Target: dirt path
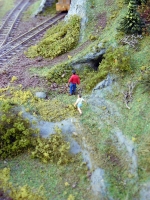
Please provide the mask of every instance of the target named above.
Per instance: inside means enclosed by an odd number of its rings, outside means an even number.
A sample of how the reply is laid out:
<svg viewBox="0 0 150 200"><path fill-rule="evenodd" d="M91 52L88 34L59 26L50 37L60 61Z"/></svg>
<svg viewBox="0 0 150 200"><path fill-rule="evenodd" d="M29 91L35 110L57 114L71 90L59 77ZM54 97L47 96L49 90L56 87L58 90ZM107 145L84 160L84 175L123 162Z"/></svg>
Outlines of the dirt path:
<svg viewBox="0 0 150 200"><path fill-rule="evenodd" d="M59 63L61 63L67 60L69 55L73 56L78 53L90 44L89 40L79 47L73 50L68 53L62 54L64 55L59 56L52 60L48 59L45 59L40 57L32 59L28 58L22 53L20 53L11 60L11 63L7 64L4 65L6 66L2 66L0 74L0 86L2 87L6 87L10 81L12 77L12 76L16 76L17 78L16 84L20 84L26 89L30 87L36 87L39 85L43 87L47 87L47 80L36 75L31 75L29 72L29 68L30 70L33 66L35 68L36 66L37 70L40 68L48 66L53 66Z"/></svg>

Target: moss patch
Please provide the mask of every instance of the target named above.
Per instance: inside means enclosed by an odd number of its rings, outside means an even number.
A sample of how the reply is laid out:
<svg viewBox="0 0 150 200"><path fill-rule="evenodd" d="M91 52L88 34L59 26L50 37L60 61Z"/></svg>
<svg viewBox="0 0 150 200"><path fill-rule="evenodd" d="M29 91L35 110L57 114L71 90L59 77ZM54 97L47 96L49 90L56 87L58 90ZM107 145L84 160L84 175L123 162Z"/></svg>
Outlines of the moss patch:
<svg viewBox="0 0 150 200"><path fill-rule="evenodd" d="M75 199L87 199L89 200L94 198L91 193L91 191L89 188L89 181L86 175L87 171L87 167L83 164L82 163L78 157L77 161L73 164L69 165L60 166L49 164L43 164L37 160L32 159L26 154L15 158L11 160L7 160L7 163L4 164L4 162L0 160L0 168L9 167L10 169L11 178L10 180L13 184L14 185L18 184L16 185L22 186L27 184L30 187L35 189L40 187L41 185L46 194L47 199L53 199L60 200L60 199L64 200L68 199L71 194Z"/></svg>

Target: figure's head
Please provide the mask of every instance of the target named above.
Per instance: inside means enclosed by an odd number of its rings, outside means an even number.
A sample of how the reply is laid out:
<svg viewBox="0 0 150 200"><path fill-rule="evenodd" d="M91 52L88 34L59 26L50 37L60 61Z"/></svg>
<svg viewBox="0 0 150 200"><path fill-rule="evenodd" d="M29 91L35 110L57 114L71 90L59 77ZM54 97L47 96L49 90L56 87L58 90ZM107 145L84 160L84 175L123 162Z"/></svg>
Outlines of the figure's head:
<svg viewBox="0 0 150 200"><path fill-rule="evenodd" d="M78 97L81 98L83 96L80 94L78 94Z"/></svg>
<svg viewBox="0 0 150 200"><path fill-rule="evenodd" d="M72 74L76 74L76 71L74 70L72 70Z"/></svg>

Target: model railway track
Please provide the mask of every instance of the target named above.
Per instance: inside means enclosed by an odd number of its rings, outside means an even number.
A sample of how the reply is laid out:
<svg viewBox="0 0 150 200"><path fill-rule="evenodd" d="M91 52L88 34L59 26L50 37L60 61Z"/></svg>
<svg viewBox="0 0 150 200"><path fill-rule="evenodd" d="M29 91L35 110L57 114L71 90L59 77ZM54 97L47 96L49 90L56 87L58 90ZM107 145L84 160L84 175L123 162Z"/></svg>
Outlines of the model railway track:
<svg viewBox="0 0 150 200"><path fill-rule="evenodd" d="M0 46L2 46L13 39L10 36L13 30L14 29L18 26L20 19L19 17L23 11L24 11L27 6L29 2L29 0L22 0L10 13L2 24L0 28Z"/></svg>
<svg viewBox="0 0 150 200"><path fill-rule="evenodd" d="M40 37L42 37L46 30L50 28L51 26L55 24L60 20L62 20L65 16L67 14L61 13L57 15L56 16L45 21L39 25L35 27L27 32L21 35L17 38L8 43L0 48L0 64L3 64L4 62L8 62L9 58L10 59L19 52L24 49L33 44L33 42L38 41Z"/></svg>

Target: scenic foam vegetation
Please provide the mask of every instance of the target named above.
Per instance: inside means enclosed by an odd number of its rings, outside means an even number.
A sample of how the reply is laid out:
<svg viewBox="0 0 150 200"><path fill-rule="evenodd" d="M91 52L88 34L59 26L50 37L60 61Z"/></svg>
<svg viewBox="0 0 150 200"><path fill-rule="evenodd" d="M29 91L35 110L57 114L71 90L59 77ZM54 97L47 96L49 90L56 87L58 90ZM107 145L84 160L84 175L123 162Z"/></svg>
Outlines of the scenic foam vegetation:
<svg viewBox="0 0 150 200"><path fill-rule="evenodd" d="M25 88L18 83L19 77L13 75L8 83L7 87L0 87L0 193L8 198L17 200L21 199L28 200L85 200L103 200L107 199L122 200L147 200L148 190L150 182L150 108L149 104L150 94L150 1L141 0L137 1L114 0L87 0L85 7L88 19L85 29L81 29L81 18L75 15L65 21L61 21L46 32L42 39L33 46L29 47L23 54L31 59L49 60L49 64L37 67L35 62L25 71L29 77L37 76L47 83L43 86L38 84L34 87ZM79 116L77 109L73 105L76 100L76 95L69 96L68 80L74 67L80 77L81 83L76 90L86 99L86 104L82 106L83 115ZM16 2L0 0L0 19L4 18L8 11L12 9ZM25 19L31 20L41 1L33 1L22 17L24 22ZM50 12L55 14L55 5L39 15L47 16ZM47 98L39 98L34 94L40 91L45 91ZM41 129L49 130L48 137L42 136ZM103 50L104 52L101 56L93 57ZM84 37L79 38L82 30ZM1 71L1 77L7 72ZM96 85L103 81L103 85ZM50 62L55 58L54 62Z"/></svg>

